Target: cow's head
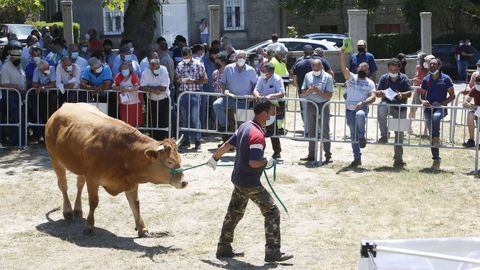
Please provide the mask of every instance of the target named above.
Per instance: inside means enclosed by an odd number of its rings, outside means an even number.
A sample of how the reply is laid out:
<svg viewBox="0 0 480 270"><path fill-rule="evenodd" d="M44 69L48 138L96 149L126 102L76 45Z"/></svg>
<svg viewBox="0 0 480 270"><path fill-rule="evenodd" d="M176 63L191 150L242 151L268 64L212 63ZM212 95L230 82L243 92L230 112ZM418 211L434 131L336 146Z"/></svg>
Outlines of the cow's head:
<svg viewBox="0 0 480 270"><path fill-rule="evenodd" d="M153 175L152 183L159 184L170 184L177 188L185 188L188 183L182 180L184 176L182 172L177 173L177 169L181 167L181 161L180 156L177 150L177 143L172 139L165 139L159 143L159 144L156 148L150 149L145 150L145 155L150 163L147 170L151 178Z"/></svg>

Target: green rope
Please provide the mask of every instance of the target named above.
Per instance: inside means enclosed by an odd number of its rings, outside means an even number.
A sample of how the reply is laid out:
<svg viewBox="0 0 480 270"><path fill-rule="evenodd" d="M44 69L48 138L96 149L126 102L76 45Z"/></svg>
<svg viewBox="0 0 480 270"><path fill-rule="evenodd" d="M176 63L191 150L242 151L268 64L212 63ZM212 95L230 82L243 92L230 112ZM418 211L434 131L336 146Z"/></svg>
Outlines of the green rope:
<svg viewBox="0 0 480 270"><path fill-rule="evenodd" d="M275 159L272 166L268 168L264 168L263 172L269 186L275 197L281 205L285 211L288 217L288 210L278 194L277 194L272 185L266 173L266 170L273 169L273 181L276 181L276 171L277 163ZM200 164L191 166L186 168L177 168L175 169L169 168L172 175L171 180L170 178L170 183L175 175L179 173L180 173L200 167L204 166L208 164L208 162L205 162ZM233 164L219 164L216 166L221 167L231 167L235 165Z"/></svg>

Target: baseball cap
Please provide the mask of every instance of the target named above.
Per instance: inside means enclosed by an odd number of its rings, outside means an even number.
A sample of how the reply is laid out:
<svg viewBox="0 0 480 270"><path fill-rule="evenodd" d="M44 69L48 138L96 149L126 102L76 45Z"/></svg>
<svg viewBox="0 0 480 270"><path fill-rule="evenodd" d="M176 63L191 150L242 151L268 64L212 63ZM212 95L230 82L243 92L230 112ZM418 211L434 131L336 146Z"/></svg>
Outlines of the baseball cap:
<svg viewBox="0 0 480 270"><path fill-rule="evenodd" d="M22 55L22 51L20 50L11 50L10 52L10 56L20 56Z"/></svg>
<svg viewBox="0 0 480 270"><path fill-rule="evenodd" d="M358 39L357 46L366 46L366 44L365 40L359 40Z"/></svg>

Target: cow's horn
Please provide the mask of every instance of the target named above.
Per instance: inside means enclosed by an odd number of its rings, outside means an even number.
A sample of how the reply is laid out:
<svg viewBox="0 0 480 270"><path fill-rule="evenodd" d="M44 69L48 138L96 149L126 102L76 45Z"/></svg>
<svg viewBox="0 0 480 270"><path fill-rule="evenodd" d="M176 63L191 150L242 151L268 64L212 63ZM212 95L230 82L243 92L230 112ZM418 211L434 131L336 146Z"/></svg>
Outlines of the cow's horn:
<svg viewBox="0 0 480 270"><path fill-rule="evenodd" d="M183 139L183 133L178 140L176 142L177 147L180 145Z"/></svg>
<svg viewBox="0 0 480 270"><path fill-rule="evenodd" d="M162 143L161 146L160 144L156 150L158 152L162 151L166 148L165 147Z"/></svg>

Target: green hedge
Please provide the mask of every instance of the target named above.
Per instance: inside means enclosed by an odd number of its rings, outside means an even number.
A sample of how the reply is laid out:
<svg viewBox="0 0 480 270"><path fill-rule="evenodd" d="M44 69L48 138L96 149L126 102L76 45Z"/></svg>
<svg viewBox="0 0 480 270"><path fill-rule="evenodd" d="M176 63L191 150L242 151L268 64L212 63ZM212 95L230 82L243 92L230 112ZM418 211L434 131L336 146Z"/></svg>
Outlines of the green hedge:
<svg viewBox="0 0 480 270"><path fill-rule="evenodd" d="M368 51L374 54L376 59L386 59L394 57L399 53L403 53L407 54L414 53L419 50L421 46L419 37L413 34L400 34L377 34L369 35L367 42Z"/></svg>
<svg viewBox="0 0 480 270"><path fill-rule="evenodd" d="M59 29L60 34L63 39L63 22L54 22L36 21L28 21L24 23L31 24L37 28L37 29L41 30L41 28L46 26L50 27L50 31L54 25ZM80 35L80 26L79 24L74 22L73 25L74 38L74 42L78 44Z"/></svg>

